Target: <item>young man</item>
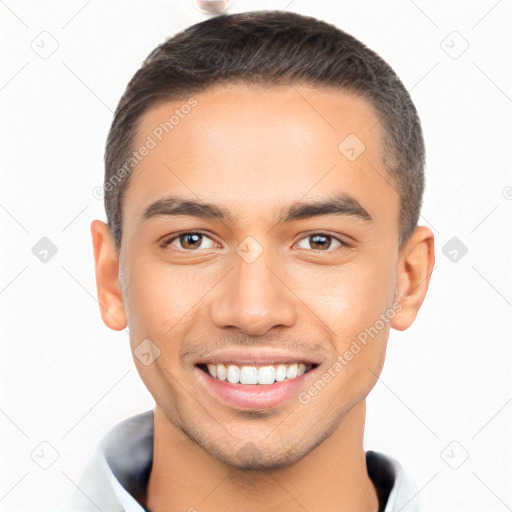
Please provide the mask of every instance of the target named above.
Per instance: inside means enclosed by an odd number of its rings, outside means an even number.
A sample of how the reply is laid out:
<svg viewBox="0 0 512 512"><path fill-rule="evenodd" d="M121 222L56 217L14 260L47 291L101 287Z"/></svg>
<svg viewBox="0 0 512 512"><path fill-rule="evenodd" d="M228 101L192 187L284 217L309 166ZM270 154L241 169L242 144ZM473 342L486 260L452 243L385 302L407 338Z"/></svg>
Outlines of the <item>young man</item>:
<svg viewBox="0 0 512 512"><path fill-rule="evenodd" d="M104 436L82 474L77 489L60 510L253 512L286 511L403 511L420 510L415 488L403 467L392 457L363 449L366 398L381 373L390 329L405 330L412 324L425 297L434 263L433 233L418 223L424 185L424 147L420 124L410 96L389 65L355 38L324 22L289 12L262 11L217 17L188 28L154 50L133 77L117 108L106 146L105 201L108 225L96 219L91 225L98 295L103 322L114 331L127 328L138 374L154 398L154 409L123 421Z"/></svg>

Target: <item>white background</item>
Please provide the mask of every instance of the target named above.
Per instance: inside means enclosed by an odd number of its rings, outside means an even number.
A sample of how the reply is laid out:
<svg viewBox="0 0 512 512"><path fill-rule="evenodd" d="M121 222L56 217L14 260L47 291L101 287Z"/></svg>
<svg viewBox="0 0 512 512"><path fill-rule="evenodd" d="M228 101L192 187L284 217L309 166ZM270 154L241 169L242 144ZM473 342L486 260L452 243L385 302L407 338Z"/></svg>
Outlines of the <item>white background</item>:
<svg viewBox="0 0 512 512"><path fill-rule="evenodd" d="M102 185L104 144L116 105L127 83L148 53L166 38L189 25L207 18L186 1L63 1L50 3L7 0L0 2L3 61L0 72L0 99L2 107L2 185L0 189L0 220L3 232L0 295L2 348L0 413L2 477L0 485L0 511L51 511L67 496L100 436L120 420L153 407L153 400L138 377L129 348L127 333L110 331L101 321L96 296L89 225L94 218L105 219L102 201L93 197L94 188ZM436 236L436 264L427 298L414 325L404 333L392 331L385 369L369 397L365 447L391 455L401 462L414 478L426 511L512 511L511 388L511 330L512 308L510 219L512 206L511 143L512 83L510 69L512 58L510 31L512 6L510 0L430 2L424 0L376 1L234 0L231 12L258 9L287 9L326 20L356 36L390 63L411 93L422 120L427 148L427 187L421 223L430 225ZM44 236L56 245L58 253L45 264L35 257L31 248ZM441 248L455 236L469 249L457 262L450 261ZM52 450L49 443L59 456L46 471L34 462L33 450L51 460ZM56 52L44 59L32 48L44 45L47 51L57 44Z"/></svg>

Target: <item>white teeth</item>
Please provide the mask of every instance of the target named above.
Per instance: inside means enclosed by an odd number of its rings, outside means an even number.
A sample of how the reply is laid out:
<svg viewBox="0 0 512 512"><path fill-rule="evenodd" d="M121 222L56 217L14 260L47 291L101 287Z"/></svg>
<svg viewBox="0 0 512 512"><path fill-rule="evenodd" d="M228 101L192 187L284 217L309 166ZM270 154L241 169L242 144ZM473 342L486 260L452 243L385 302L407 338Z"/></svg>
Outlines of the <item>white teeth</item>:
<svg viewBox="0 0 512 512"><path fill-rule="evenodd" d="M209 373L214 377L217 377L217 372L216 365L210 364L207 365Z"/></svg>
<svg viewBox="0 0 512 512"><path fill-rule="evenodd" d="M207 364L208 373L213 377L222 380L227 381L233 384L245 384L252 385L256 384L265 385L270 385L281 381L293 379L303 374L308 370L312 368L312 364L307 366L301 362L288 365L280 364L255 367L256 366L245 366L217 364Z"/></svg>
<svg viewBox="0 0 512 512"><path fill-rule="evenodd" d="M257 384L258 382L258 369L254 367L251 367L243 366L240 372L240 383L243 384Z"/></svg>
<svg viewBox="0 0 512 512"><path fill-rule="evenodd" d="M286 366L284 365L280 365L276 367L275 376L275 380L278 382L282 381L286 379Z"/></svg>
<svg viewBox="0 0 512 512"><path fill-rule="evenodd" d="M287 375L286 373L287 379L292 379L296 377L297 377L298 364L292 364L287 367Z"/></svg>
<svg viewBox="0 0 512 512"><path fill-rule="evenodd" d="M275 381L275 370L273 366L267 366L259 368L258 373L258 384L273 384Z"/></svg>
<svg viewBox="0 0 512 512"><path fill-rule="evenodd" d="M229 382L234 384L239 383L240 379L240 369L238 366L234 365L229 365L227 369L227 379Z"/></svg>
<svg viewBox="0 0 512 512"><path fill-rule="evenodd" d="M227 372L226 368L223 364L219 364L217 365L211 365L217 367L216 368L216 377L220 380L226 380L227 376ZM210 371L210 373L214 378L215 376ZM208 369L209 367L210 365L208 365Z"/></svg>

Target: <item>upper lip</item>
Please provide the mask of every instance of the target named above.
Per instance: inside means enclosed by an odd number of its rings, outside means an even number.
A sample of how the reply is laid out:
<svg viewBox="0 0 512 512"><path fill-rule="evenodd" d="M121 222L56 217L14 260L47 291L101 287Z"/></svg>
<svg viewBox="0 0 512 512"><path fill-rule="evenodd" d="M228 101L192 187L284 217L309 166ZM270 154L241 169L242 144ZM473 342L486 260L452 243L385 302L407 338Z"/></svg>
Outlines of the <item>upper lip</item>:
<svg viewBox="0 0 512 512"><path fill-rule="evenodd" d="M198 360L195 364L230 364L242 366L245 365L249 366L256 365L298 364L302 363L306 365L319 365L322 361L309 355L302 356L295 353L266 349L238 350L231 349L214 352Z"/></svg>

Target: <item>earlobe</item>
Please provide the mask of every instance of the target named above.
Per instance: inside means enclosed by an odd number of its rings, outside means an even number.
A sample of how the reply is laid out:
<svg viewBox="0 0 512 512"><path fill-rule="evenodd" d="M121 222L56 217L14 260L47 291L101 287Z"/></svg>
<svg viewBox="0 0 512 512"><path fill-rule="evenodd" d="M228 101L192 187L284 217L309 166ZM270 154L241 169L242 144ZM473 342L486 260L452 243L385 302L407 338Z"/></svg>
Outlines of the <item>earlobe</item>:
<svg viewBox="0 0 512 512"><path fill-rule="evenodd" d="M435 261L434 244L434 236L432 230L425 226L418 226L402 249L397 267L397 287L401 308L390 323L391 327L400 331L406 330L412 325L425 298L428 288Z"/></svg>
<svg viewBox="0 0 512 512"><path fill-rule="evenodd" d="M93 247L97 295L102 319L106 326L113 330L119 331L127 327L127 320L119 278L119 260L113 239L107 224L98 220L94 220L90 227Z"/></svg>

